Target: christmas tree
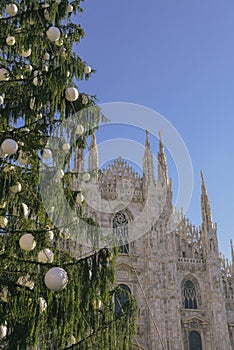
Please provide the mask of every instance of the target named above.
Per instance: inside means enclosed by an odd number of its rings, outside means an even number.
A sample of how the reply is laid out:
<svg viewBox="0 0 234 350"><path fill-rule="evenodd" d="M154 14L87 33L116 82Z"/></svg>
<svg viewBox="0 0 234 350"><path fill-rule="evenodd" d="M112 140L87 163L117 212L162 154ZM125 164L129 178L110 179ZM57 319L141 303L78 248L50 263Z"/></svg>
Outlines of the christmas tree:
<svg viewBox="0 0 234 350"><path fill-rule="evenodd" d="M82 191L82 181L89 181L94 174L77 174L78 187L75 191L70 182L70 167L74 160L74 150L86 148L88 137L94 133L102 117L101 111L95 104L95 98L78 90L79 80L88 79L94 71L75 52L73 43L79 43L84 34L83 29L76 22L82 12L80 1L54 0L43 1L37 0L17 0L6 4L4 0L0 0L1 27L0 34L0 198L0 349L63 349L67 348L82 349L130 349L131 338L134 333L135 303L129 294L124 305L118 305L120 290L114 286L116 249L100 248L98 242L101 235L98 225L85 215L85 195ZM89 245L89 250L83 248L84 236ZM94 169L95 175L99 169Z"/></svg>

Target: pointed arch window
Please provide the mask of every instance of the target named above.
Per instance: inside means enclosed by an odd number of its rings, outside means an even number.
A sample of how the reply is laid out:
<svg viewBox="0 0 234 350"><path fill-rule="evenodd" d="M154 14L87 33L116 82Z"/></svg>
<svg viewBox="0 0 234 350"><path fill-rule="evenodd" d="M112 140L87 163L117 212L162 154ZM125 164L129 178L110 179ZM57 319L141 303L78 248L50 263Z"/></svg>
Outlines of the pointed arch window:
<svg viewBox="0 0 234 350"><path fill-rule="evenodd" d="M126 215L122 212L117 212L113 220L113 233L119 243L121 253L127 254L129 252L128 233L128 221Z"/></svg>
<svg viewBox="0 0 234 350"><path fill-rule="evenodd" d="M184 305L185 309L197 309L197 296L196 289L192 281L188 280L187 280L184 285L183 296L184 294Z"/></svg>
<svg viewBox="0 0 234 350"><path fill-rule="evenodd" d="M196 331L191 331L189 334L189 350L202 350L202 345L201 338L200 334Z"/></svg>

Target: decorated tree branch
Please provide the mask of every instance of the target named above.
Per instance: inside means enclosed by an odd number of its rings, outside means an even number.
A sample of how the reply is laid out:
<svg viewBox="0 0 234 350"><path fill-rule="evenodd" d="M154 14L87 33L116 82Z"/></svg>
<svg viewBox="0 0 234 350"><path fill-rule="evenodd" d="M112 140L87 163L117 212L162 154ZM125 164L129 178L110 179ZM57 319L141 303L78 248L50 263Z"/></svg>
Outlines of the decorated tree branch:
<svg viewBox="0 0 234 350"><path fill-rule="evenodd" d="M117 312L114 301L118 300L118 291L115 287L115 261L117 249L99 248L98 244L99 226L84 214L85 197L80 190L74 192L70 180L70 166L74 159L74 153L77 148L86 148L88 136L94 133L103 116L95 103L95 97L79 91L79 81L90 78L94 70L74 52L74 44L80 42L84 35L83 29L77 23L82 12L81 1L58 0L54 1L26 0L6 1L0 0L0 146L0 320L0 348L13 350L50 349L129 349L134 331L135 303L129 294L129 304ZM84 252L79 235L87 235L90 245L90 250ZM60 204L60 195L66 198L67 208ZM84 181L88 181L91 175L81 174ZM53 183L53 191L49 190Z"/></svg>

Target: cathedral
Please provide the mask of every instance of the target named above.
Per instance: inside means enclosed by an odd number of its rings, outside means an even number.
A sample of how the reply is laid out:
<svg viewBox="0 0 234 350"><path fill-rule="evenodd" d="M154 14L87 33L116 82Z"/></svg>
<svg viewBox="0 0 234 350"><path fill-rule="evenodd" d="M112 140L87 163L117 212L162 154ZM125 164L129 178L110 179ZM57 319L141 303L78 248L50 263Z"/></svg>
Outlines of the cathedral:
<svg viewBox="0 0 234 350"><path fill-rule="evenodd" d="M143 175L141 176L121 157L112 161L100 172L92 177L86 187L87 205L87 215L100 224L103 232L111 232L118 241L120 248L120 253L117 259L116 274L116 282L123 291L122 296L118 302L120 307L127 303L127 296L130 292L136 300L138 308L138 317L135 337L133 341L132 350L234 350L234 250L231 242L232 263L223 257L218 248L216 224L212 220L210 204L203 175L201 172L201 225L197 228L182 214L177 212L173 205L172 198L172 182L168 175L167 161L161 136L159 141L157 178L155 178L152 152L147 131L144 154L142 164ZM92 173L99 168L98 159L98 148L93 134L88 157L88 170ZM77 150L74 165L74 173L84 172L84 156L81 150Z"/></svg>

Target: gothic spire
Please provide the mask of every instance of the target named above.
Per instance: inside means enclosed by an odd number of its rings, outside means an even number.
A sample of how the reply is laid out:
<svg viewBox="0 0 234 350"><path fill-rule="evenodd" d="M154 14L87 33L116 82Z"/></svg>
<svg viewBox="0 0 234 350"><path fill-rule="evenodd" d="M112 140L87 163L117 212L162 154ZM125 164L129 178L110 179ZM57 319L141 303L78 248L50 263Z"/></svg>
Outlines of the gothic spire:
<svg viewBox="0 0 234 350"><path fill-rule="evenodd" d="M161 132L159 132L159 143L158 162L158 182L162 184L163 185L168 183L168 172L166 156L165 154L164 147L162 140Z"/></svg>
<svg viewBox="0 0 234 350"><path fill-rule="evenodd" d="M97 172L99 164L98 151L98 149L96 141L96 136L97 135L93 134L92 135L91 143L89 148L88 163L88 171L91 172Z"/></svg>
<svg viewBox="0 0 234 350"><path fill-rule="evenodd" d="M232 273L234 277L234 252L232 238L230 241L231 248L231 252L232 266Z"/></svg>
<svg viewBox="0 0 234 350"><path fill-rule="evenodd" d="M143 173L145 181L145 185L147 182L147 184L151 182L152 183L154 183L154 171L153 156L150 147L149 137L149 133L147 129L146 131L146 135L145 148L143 159Z"/></svg>
<svg viewBox="0 0 234 350"><path fill-rule="evenodd" d="M203 174L201 170L201 182L202 180L201 189L202 193L201 194L201 202L202 220L202 225L204 229L205 227L207 231L210 232L213 227L212 219L212 215L211 211L210 202L207 194L206 187Z"/></svg>

